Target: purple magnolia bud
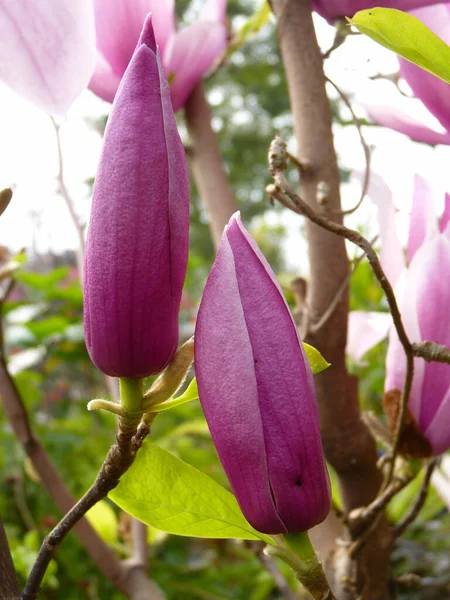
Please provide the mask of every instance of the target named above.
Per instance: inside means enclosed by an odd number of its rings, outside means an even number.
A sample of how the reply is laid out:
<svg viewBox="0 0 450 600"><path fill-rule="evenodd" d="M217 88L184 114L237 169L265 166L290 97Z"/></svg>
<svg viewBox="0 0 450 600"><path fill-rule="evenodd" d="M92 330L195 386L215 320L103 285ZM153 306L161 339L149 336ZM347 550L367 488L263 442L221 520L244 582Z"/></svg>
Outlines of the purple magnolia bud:
<svg viewBox="0 0 450 600"><path fill-rule="evenodd" d="M435 4L437 0L312 0L312 8L323 17L331 22L338 18L351 17L358 11L377 7L382 7L393 8L404 11L409 11L416 8Z"/></svg>
<svg viewBox="0 0 450 600"><path fill-rule="evenodd" d="M414 253L409 268L404 274L403 289L396 291L406 330L412 342L430 341L450 346L450 321L448 317L450 302L450 232L448 228L445 233L439 233L425 241ZM441 454L450 448L450 365L436 362L427 362L421 358L416 358L414 365L414 378L409 403L410 410L420 431L428 441L434 454ZM403 389L406 366L405 355L394 329L392 327L386 363L386 392Z"/></svg>
<svg viewBox="0 0 450 600"><path fill-rule="evenodd" d="M85 289L84 321L87 347L92 360L100 370L111 376L139 378L160 372L167 366L176 351L178 340L178 315L187 262L189 215L189 189L186 159L171 105L169 88L161 65L149 16L146 21L137 47L120 85L106 129L103 148L94 188L92 209L86 248L84 283Z"/></svg>
<svg viewBox="0 0 450 600"><path fill-rule="evenodd" d="M242 511L252 526L264 533L277 534L307 530L325 519L330 509L330 486L321 445L317 405L312 374L290 312L274 274L255 242L245 229L237 212L231 219L225 231L213 266L207 282L198 315L195 337L195 367L201 403L219 456Z"/></svg>

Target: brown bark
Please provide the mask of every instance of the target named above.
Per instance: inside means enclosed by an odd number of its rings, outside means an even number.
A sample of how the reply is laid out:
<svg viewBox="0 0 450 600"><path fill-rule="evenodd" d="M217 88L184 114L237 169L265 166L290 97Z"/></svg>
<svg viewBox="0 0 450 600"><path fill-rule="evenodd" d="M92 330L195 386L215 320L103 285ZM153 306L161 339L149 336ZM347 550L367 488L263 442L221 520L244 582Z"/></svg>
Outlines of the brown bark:
<svg viewBox="0 0 450 600"><path fill-rule="evenodd" d="M309 0L272 0L271 4L277 20L279 42L287 77L300 163L304 166L301 184L301 197L316 210L321 210L316 199L318 182L325 182L328 187L326 206L335 214L340 208L339 174L332 133L332 118L325 87L322 59L315 35ZM327 459L337 471L346 512L368 503L376 496L380 483L380 475L376 467L376 448L373 440L360 418L357 381L346 372L345 353L348 311L348 289L342 296L333 314L321 328L306 340L320 350L332 366L316 377L322 436ZM307 301L312 324L320 319L332 302L348 272L349 266L344 240L307 221L306 226L309 251L310 271ZM385 522L381 522L370 540L372 562L365 561L364 551L360 556L360 577L371 590L370 600L387 599L389 551L390 539ZM338 584L336 589L338 598L348 597Z"/></svg>
<svg viewBox="0 0 450 600"><path fill-rule="evenodd" d="M18 580L15 571L7 540L6 534L1 519L0 520L0 599L5 600L18 600L20 597L20 592Z"/></svg>
<svg viewBox="0 0 450 600"><path fill-rule="evenodd" d="M220 153L217 137L211 126L211 112L207 101L202 83L198 83L185 106L185 117L191 143L190 164L201 199L209 216L211 233L215 247L218 247L225 226L234 212L238 210L227 176Z"/></svg>

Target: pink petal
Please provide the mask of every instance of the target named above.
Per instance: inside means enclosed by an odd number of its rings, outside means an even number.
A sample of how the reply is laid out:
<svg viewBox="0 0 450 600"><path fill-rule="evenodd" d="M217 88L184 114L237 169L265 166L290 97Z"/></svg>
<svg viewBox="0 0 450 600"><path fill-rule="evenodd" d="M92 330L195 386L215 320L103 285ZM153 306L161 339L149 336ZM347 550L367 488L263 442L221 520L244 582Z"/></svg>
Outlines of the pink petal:
<svg viewBox="0 0 450 600"><path fill-rule="evenodd" d="M414 182L414 192L412 208L410 216L410 224L408 242L408 261L411 261L417 249L422 245L426 238L438 233L434 207L434 194L432 189L428 182L416 174Z"/></svg>
<svg viewBox="0 0 450 600"><path fill-rule="evenodd" d="M450 346L450 321L449 317L450 297L450 241L445 234L441 234L424 243L414 256L408 271L410 286L408 293L408 301L414 296L416 303L416 309L420 332L420 337L418 341L426 340ZM450 365L434 362L426 363L424 382L423 380L420 426L422 431L427 428L434 417L450 385Z"/></svg>
<svg viewBox="0 0 450 600"><path fill-rule="evenodd" d="M395 291L405 329L411 341L421 341L419 325L417 315L414 285L409 276L409 271L405 269L397 284ZM385 392L393 389L402 390L405 382L406 366L405 352L400 342L394 327L392 327L389 336L389 344L386 359L386 369ZM425 361L417 357L414 361L414 377L409 402L409 407L417 422L419 422L422 402L422 386L425 373Z"/></svg>
<svg viewBox="0 0 450 600"><path fill-rule="evenodd" d="M426 437L430 442L433 449L433 454L438 455L447 451L450 447L450 428L448 425L450 421L450 386L446 394L442 400L438 410L430 424L424 433Z"/></svg>
<svg viewBox="0 0 450 600"><path fill-rule="evenodd" d="M351 311L349 315L347 345L346 352L355 362L359 362L365 353L385 338L388 334L389 329L392 324L392 319L389 313L356 311Z"/></svg>
<svg viewBox="0 0 450 600"><path fill-rule="evenodd" d="M450 133L446 132L439 132L432 129L421 124L421 122L393 107L378 105L364 105L365 109L372 120L381 125L392 129L409 137L415 141L426 143L433 146L440 144L450 145Z"/></svg>
<svg viewBox="0 0 450 600"><path fill-rule="evenodd" d="M178 32L169 40L163 60L167 76L171 84L171 94L174 111L182 107L202 76L226 50L226 28L221 24L203 21L199 22Z"/></svg>
<svg viewBox="0 0 450 600"><path fill-rule="evenodd" d="M90 0L48 0L31 2L26 0L0 0L0 79L15 91L44 110L52 114L63 115L88 83L94 67L95 53L93 14Z"/></svg>
<svg viewBox="0 0 450 600"><path fill-rule="evenodd" d="M450 86L443 81L406 60L400 58L400 72L414 92L415 96L421 100L428 109L441 123L445 129L450 130L450 115L449 111L450 95ZM444 4L437 4L437 5L412 11L413 14L442 39L450 44L450 14L448 5Z"/></svg>
<svg viewBox="0 0 450 600"><path fill-rule="evenodd" d="M97 47L116 74L122 76L132 56L139 38L146 15L151 11L156 38L162 54L168 39L174 30L174 0L94 0Z"/></svg>
<svg viewBox="0 0 450 600"><path fill-rule="evenodd" d="M99 52L97 54L97 60L94 72L88 87L96 95L106 101L112 103L120 83L121 77L113 71L110 65Z"/></svg>
<svg viewBox="0 0 450 600"><path fill-rule="evenodd" d="M405 263L403 251L397 235L395 218L396 210L392 198L392 192L381 177L375 173L371 173L369 186L367 192L368 196L374 201L378 208L378 216L381 245L380 260L384 270L391 284L395 285L405 267Z"/></svg>
<svg viewBox="0 0 450 600"><path fill-rule="evenodd" d="M227 0L206 0L203 5L200 15L200 20L212 21L219 23L224 23L226 18L226 14Z"/></svg>
<svg viewBox="0 0 450 600"><path fill-rule="evenodd" d="M446 193L445 196L445 202L444 211L440 220L439 227L440 231L443 232L446 230L448 225L450 221L450 194Z"/></svg>

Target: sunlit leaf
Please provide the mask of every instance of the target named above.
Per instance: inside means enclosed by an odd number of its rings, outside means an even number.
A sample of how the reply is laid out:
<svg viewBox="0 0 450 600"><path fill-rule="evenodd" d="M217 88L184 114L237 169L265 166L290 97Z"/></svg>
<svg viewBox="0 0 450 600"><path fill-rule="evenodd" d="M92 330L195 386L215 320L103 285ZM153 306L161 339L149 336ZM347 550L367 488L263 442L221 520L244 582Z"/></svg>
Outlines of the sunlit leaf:
<svg viewBox="0 0 450 600"><path fill-rule="evenodd" d="M232 53L248 40L249 37L256 34L268 21L270 17L271 11L268 1L264 1L260 8L255 11L247 20L237 32L228 47L227 52L228 55Z"/></svg>
<svg viewBox="0 0 450 600"><path fill-rule="evenodd" d="M317 374L327 369L330 365L321 354L317 349L310 345L303 342L303 347L307 358L311 368L313 374Z"/></svg>
<svg viewBox="0 0 450 600"><path fill-rule="evenodd" d="M271 537L258 532L247 522L240 509L234 496L227 490L206 475L162 449L146 442L136 456L134 463L121 479L117 488L110 493L110 498L124 510L136 518L151 526L176 535L210 538L232 538L252 540L259 539L273 545L274 541Z"/></svg>
<svg viewBox="0 0 450 600"><path fill-rule="evenodd" d="M149 412L160 412L165 411L185 403L198 399L198 390L196 378L194 377L185 392L180 396L171 399L156 405L152 406Z"/></svg>
<svg viewBox="0 0 450 600"><path fill-rule="evenodd" d="M383 8L375 8L357 12L349 22L357 28L360 32L365 34L383 46L393 51L404 58L450 84L450 47L419 20L414 16L395 9Z"/></svg>
<svg viewBox="0 0 450 600"><path fill-rule="evenodd" d="M101 500L91 508L86 514L87 519L100 537L107 543L113 545L118 541L117 533L118 525L118 520L114 511L108 503L104 500Z"/></svg>

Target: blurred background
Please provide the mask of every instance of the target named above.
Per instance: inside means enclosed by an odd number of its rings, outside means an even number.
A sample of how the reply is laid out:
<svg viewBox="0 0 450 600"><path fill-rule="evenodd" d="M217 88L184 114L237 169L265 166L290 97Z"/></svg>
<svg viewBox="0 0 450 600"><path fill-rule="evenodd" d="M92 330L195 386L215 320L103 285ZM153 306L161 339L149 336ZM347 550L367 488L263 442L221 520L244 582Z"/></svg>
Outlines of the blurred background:
<svg viewBox="0 0 450 600"><path fill-rule="evenodd" d="M113 416L87 412L86 405L91 398L109 396L105 378L92 366L83 343L82 296L77 259L80 231L88 223L92 185L110 105L85 90L64 119L55 120L0 85L0 188L13 186L14 199L0 220L0 261L20 260L21 266L2 310L4 353L34 427L72 493L79 498L93 480L114 436ZM302 219L268 202L264 187L272 181L267 171L267 147L277 131L287 141L290 153L296 154L288 96L272 19L258 33L250 37L205 84L226 169L243 218L280 279L289 302L295 307L292 280L299 276L308 278L308 266ZM326 73L348 97L362 122L364 136L372 151L372 172L381 175L393 193L399 238L406 241L415 172L423 176L433 186L438 212L442 211L450 153L448 146L428 147L367 121L364 102L393 104L426 121L432 118L409 95L408 88L381 77L398 71L397 58L362 36L354 35L326 60ZM264 567L260 555L244 543L179 538L150 530L152 576L171 600L258 600L284 598L283 586ZM0 410L0 508L22 585L43 538L60 516ZM450 567L450 520L444 503L433 489L422 514L399 542L393 556L396 575L413 572L441 581ZM227 486L198 403L192 403L167 412L155 420L152 440ZM42 598L67 600L123 598L99 573L72 532L46 574ZM191 335L198 303L214 254L207 218L196 189L192 187L189 269L180 317L182 338ZM332 86L328 87L334 118L334 133L341 171L344 209L357 204L366 161L351 113ZM351 370L360 377L361 406L379 414L383 390L385 346L384 341L365 355L362 363L350 363ZM101 536L124 558L130 551L130 518L107 500L94 507L89 517ZM383 310L382 294L366 263L360 263L351 280L351 310ZM349 217L347 223L371 238L378 234L375 205L367 197L358 211ZM237 31L262 3L256 0L228 0L231 32ZM397 522L406 511L419 486L418 480L397 496L390 506L390 517ZM325 51L333 43L334 29L316 15L315 20L320 43ZM177 10L184 23L194 21L201 2L177 1ZM448 592L432 588L429 592L407 593L404 598L448 598ZM181 110L178 124L189 155L189 144ZM291 573L280 564L282 578L289 580ZM355 248L349 247L350 258L356 256Z"/></svg>

